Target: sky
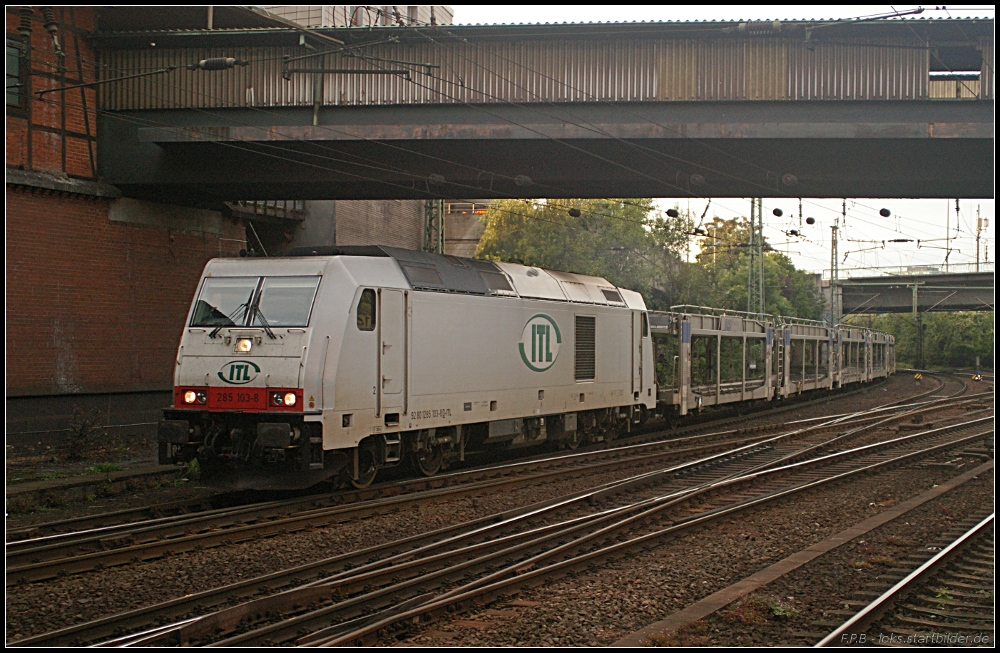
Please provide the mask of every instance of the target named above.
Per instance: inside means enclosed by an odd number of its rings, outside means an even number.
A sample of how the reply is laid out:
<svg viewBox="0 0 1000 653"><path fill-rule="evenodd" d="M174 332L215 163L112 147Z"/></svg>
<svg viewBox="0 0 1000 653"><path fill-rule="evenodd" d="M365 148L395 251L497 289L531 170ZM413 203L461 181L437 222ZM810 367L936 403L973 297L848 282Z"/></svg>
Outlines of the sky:
<svg viewBox="0 0 1000 653"><path fill-rule="evenodd" d="M829 273L831 258L831 229L836 219L840 220L838 265L840 269L924 265L944 267L946 256L949 265L975 263L977 215L988 224L980 234L980 261L995 261L995 200L960 200L956 218L955 200L847 198L846 219L842 216L843 200L803 198L801 230L798 200L764 198L764 236L778 250L786 252L799 269ZM895 11L906 12L918 6L860 5L719 5L707 6L645 5L568 5L494 6L453 5L455 24L486 24L719 20L752 20L837 19L886 15ZM928 7L918 18L995 17L995 6L965 5L956 7ZM711 200L704 222L716 216L723 219L749 215L749 199L721 198ZM658 203L664 210L675 205L694 214L697 220L705 210L707 200L659 198ZM698 252L698 239L691 239L691 257ZM908 243L882 243L893 239L911 239ZM892 213L887 219L878 212L885 207ZM807 217L815 218L815 225L804 224ZM790 230L800 231L801 236L787 236ZM771 213L777 208L784 214L779 218Z"/></svg>

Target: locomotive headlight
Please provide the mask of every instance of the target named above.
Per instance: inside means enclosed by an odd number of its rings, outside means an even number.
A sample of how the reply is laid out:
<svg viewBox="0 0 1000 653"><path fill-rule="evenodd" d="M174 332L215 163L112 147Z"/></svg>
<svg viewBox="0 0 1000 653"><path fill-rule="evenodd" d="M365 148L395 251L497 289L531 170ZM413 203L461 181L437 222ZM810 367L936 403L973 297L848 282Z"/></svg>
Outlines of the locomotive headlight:
<svg viewBox="0 0 1000 653"><path fill-rule="evenodd" d="M253 342L251 338L239 338L236 342L234 351L238 353L249 353L252 348Z"/></svg>
<svg viewBox="0 0 1000 653"><path fill-rule="evenodd" d="M185 404L192 404L196 402L197 396L196 392L192 390L189 390L184 393L183 399Z"/></svg>
<svg viewBox="0 0 1000 653"><path fill-rule="evenodd" d="M204 405L207 401L207 393L204 391L199 391L196 395L197 402Z"/></svg>
<svg viewBox="0 0 1000 653"><path fill-rule="evenodd" d="M294 406L296 402L296 395L293 393L286 393L284 396L284 405L289 406Z"/></svg>
<svg viewBox="0 0 1000 653"><path fill-rule="evenodd" d="M283 405L283 397L281 393L273 393L271 397L273 405L278 406Z"/></svg>

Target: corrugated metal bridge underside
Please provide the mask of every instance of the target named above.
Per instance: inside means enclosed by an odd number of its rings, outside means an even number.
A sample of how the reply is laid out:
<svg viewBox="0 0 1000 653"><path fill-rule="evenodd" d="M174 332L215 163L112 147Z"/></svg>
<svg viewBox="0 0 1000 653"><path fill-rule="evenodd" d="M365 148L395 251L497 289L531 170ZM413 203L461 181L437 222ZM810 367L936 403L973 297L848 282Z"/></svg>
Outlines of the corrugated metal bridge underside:
<svg viewBox="0 0 1000 653"><path fill-rule="evenodd" d="M347 44L342 48L287 29L104 33L96 37L105 79L177 67L161 74L122 80L101 86L101 142L105 177L134 196L177 197L178 190L199 201L239 198L345 198L682 196L991 197L993 190L993 20L887 21L821 28L811 23L758 24L712 23L344 29L322 30ZM187 70L186 66L211 57L232 57L247 63L226 71Z"/></svg>
<svg viewBox="0 0 1000 653"><path fill-rule="evenodd" d="M956 311L981 311L994 310L995 302L994 274L990 271L981 273L922 275L888 277L854 278L847 282L840 282L844 315L855 313L898 313Z"/></svg>

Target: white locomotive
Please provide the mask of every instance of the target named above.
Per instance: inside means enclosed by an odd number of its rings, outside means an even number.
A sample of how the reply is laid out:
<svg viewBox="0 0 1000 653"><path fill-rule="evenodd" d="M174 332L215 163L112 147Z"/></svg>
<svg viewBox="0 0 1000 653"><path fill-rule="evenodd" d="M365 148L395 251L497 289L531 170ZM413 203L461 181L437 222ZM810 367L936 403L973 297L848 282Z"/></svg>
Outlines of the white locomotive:
<svg viewBox="0 0 1000 653"><path fill-rule="evenodd" d="M469 451L494 446L512 447L550 441L575 447L585 438L608 437L644 420L656 407L653 348L643 297L598 278L517 265L374 246L306 248L283 258L215 259L207 264L188 317L176 360L173 404L158 430L161 463L198 459L205 476L235 487L279 488L304 487L341 473L359 488L370 483L382 466L409 462L422 474L431 475Z"/></svg>

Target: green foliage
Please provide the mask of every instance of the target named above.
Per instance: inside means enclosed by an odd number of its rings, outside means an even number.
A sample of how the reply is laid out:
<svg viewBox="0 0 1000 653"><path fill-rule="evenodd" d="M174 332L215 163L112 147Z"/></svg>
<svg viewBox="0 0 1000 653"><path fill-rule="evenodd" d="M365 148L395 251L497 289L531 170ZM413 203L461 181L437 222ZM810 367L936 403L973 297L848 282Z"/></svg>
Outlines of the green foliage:
<svg viewBox="0 0 1000 653"><path fill-rule="evenodd" d="M749 241L749 221L743 218L722 221L717 218L705 228L708 234L696 259L707 281L698 295L710 301L688 302L733 310L746 310L750 257L747 245ZM790 259L785 255L773 250L765 240L763 247L764 257L765 312L774 315L782 315L813 319L821 319L823 306L813 275L796 269ZM705 288L710 292L706 297Z"/></svg>
<svg viewBox="0 0 1000 653"><path fill-rule="evenodd" d="M675 631L669 634L656 634L651 636L651 641L654 646L686 647L703 646L710 646L712 642L710 635L710 624L704 620L698 620L683 625Z"/></svg>
<svg viewBox="0 0 1000 653"><path fill-rule="evenodd" d="M187 463L184 473L184 478L187 480L199 480L201 471L199 461L195 458Z"/></svg>
<svg viewBox="0 0 1000 653"><path fill-rule="evenodd" d="M687 239L684 232L692 229L688 219L668 219L653 213L652 200L587 199L583 200L550 200L541 205L519 200L503 200L492 204L485 217L486 227L477 252L478 257L607 278L614 285L639 291L648 297L654 288L661 287L680 263L678 252ZM569 215L569 209L579 210L579 217Z"/></svg>
<svg viewBox="0 0 1000 653"><path fill-rule="evenodd" d="M951 312L922 314L924 367L973 368L979 355L981 368L990 369L994 367L994 312ZM914 367L917 363L917 326L911 314L893 314L878 316L851 316L847 322L888 332L895 336L897 364Z"/></svg>
<svg viewBox="0 0 1000 653"><path fill-rule="evenodd" d="M742 218L725 221L716 218L705 228L712 237L701 239L701 250L694 263L684 263L682 255L688 248L695 217L681 211L675 219L654 211L652 200L581 199L573 200L550 200L542 205L521 200L503 200L492 204L485 217L486 225L476 256L494 260L518 262L531 266L603 277L616 285L642 292L648 308L662 310L681 303L746 311L749 256L746 244L749 238L748 222ZM765 309L768 313L820 319L823 307L813 276L796 269L786 255L774 251L764 242ZM580 211L576 218L569 213L570 208Z"/></svg>
<svg viewBox="0 0 1000 653"><path fill-rule="evenodd" d="M774 597L753 595L739 601L732 607L722 612L722 618L731 623L751 625L762 625L774 620L786 620L794 617L799 613L792 605Z"/></svg>

